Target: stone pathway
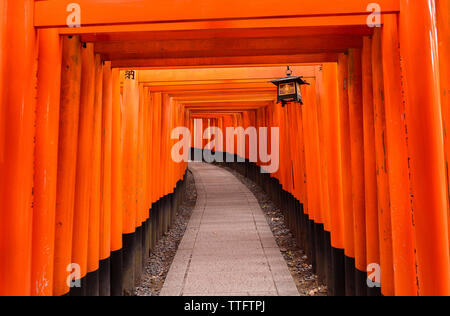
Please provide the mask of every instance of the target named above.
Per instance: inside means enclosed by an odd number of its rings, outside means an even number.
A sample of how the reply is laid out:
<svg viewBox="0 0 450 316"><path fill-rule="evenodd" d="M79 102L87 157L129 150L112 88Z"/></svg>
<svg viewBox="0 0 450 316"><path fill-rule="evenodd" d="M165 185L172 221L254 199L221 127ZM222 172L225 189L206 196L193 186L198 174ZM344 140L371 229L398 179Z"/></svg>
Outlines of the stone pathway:
<svg viewBox="0 0 450 316"><path fill-rule="evenodd" d="M161 296L299 296L299 294L292 277L282 256L262 211L256 199L246 186L226 170L209 164L201 163L192 163L188 166L194 175L198 194L197 203L162 290Z"/></svg>

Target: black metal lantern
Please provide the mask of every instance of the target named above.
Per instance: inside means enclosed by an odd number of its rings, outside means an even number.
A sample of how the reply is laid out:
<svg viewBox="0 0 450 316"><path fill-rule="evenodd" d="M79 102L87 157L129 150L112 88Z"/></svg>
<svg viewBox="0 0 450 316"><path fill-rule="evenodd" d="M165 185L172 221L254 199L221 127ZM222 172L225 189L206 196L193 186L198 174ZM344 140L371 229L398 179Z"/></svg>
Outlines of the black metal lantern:
<svg viewBox="0 0 450 316"><path fill-rule="evenodd" d="M304 81L302 76L292 76L292 70L288 65L287 70L287 77L280 79L275 80L270 82L277 86L278 90L277 95L277 103L281 103L283 107L289 102L298 102L303 105L303 101L300 86L303 85L308 85L310 84Z"/></svg>

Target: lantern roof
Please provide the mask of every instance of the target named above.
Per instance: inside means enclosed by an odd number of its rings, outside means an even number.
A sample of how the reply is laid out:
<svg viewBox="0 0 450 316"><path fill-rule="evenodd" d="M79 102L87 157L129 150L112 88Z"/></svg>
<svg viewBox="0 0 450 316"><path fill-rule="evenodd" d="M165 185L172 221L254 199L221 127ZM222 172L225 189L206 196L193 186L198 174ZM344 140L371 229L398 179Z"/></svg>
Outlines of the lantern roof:
<svg viewBox="0 0 450 316"><path fill-rule="evenodd" d="M309 83L308 83L302 79L304 77L302 76L287 76L287 77L279 79L278 79L271 81L270 82L276 85L281 84L279 83L293 82L297 82L302 85L309 85Z"/></svg>

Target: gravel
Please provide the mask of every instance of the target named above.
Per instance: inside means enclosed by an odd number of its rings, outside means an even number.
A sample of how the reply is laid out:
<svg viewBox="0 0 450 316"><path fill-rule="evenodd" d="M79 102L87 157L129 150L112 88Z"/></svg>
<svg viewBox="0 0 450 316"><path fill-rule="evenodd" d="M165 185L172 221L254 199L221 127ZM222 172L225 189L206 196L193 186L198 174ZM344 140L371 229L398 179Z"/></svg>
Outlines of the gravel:
<svg viewBox="0 0 450 316"><path fill-rule="evenodd" d="M140 286L135 289L134 296L159 296L179 245L184 235L188 223L197 200L197 193L194 178L189 170L186 178L187 184L186 186L185 197L178 211L176 218L169 231L159 241L147 262L145 270L143 274Z"/></svg>

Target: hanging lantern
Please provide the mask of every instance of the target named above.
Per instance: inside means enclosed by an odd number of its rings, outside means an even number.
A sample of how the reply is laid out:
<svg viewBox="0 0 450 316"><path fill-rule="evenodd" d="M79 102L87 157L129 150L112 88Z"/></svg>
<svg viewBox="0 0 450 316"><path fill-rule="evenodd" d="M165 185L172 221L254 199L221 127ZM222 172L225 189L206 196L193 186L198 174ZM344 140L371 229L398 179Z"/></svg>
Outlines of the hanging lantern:
<svg viewBox="0 0 450 316"><path fill-rule="evenodd" d="M292 70L288 65L287 70L287 77L271 81L269 81L278 87L277 96L277 103L281 103L283 107L290 102L298 102L303 105L303 101L301 93L301 88L300 90L301 85L308 85L310 84L304 81L302 76L292 76Z"/></svg>

